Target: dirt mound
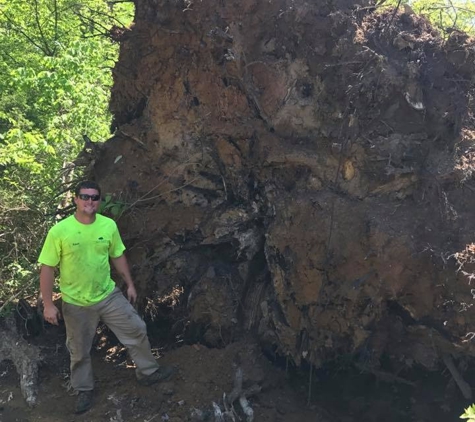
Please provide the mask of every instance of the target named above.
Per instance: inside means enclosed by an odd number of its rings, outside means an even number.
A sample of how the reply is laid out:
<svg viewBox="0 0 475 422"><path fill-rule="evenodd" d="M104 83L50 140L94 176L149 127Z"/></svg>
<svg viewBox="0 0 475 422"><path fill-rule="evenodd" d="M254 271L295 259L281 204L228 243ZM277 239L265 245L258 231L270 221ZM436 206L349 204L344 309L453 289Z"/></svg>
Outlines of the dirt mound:
<svg viewBox="0 0 475 422"><path fill-rule="evenodd" d="M276 353L298 364L308 362L319 367L343 358L357 360L365 372L407 375L411 369L438 370L452 355L461 366L473 353L474 309L470 281L474 227L472 186L473 156L472 78L474 67L472 40L455 31L444 41L424 18L392 10L381 12L365 3L355 7L352 2L234 1L226 2L137 0L135 26L120 33L122 55L114 70L112 101L115 135L96 153L93 174L123 212L118 221L128 248L142 308L152 319L169 321L170 335L220 348L253 332L267 353Z"/></svg>

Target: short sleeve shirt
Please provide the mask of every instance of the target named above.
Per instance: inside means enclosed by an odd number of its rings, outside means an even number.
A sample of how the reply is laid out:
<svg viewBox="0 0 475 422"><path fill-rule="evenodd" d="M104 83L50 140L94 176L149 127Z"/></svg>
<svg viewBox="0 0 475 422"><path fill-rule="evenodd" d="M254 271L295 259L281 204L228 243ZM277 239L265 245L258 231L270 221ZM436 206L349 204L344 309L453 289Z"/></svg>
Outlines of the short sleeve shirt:
<svg viewBox="0 0 475 422"><path fill-rule="evenodd" d="M68 217L51 228L47 236L38 260L42 264L54 267L59 265L60 273L60 287L62 298L65 302L80 306L89 306L99 302L105 298L113 291L115 284L110 275L110 268L109 257L116 258L121 256L125 250L116 223L111 219L96 213L96 220L90 224L82 224L73 216Z"/></svg>

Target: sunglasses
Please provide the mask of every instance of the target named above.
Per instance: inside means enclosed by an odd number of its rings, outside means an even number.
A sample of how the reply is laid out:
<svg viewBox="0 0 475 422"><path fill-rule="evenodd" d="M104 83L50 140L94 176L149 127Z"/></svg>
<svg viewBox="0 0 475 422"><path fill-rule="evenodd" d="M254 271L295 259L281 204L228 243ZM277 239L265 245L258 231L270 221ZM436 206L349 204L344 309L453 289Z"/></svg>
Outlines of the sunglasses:
<svg viewBox="0 0 475 422"><path fill-rule="evenodd" d="M78 194L78 196L81 200L88 201L90 199L95 202L100 200L100 195L96 195L82 194Z"/></svg>

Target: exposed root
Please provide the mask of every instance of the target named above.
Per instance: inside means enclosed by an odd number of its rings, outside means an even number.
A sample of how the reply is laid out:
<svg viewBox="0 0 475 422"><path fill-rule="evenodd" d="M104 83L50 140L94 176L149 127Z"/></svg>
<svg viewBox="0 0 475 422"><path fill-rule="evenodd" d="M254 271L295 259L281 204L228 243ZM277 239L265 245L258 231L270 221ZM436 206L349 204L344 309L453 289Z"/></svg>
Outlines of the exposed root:
<svg viewBox="0 0 475 422"><path fill-rule="evenodd" d="M239 397L239 402L243 411L246 416L246 421L249 422L253 422L254 418L254 412L249 403L247 399L243 396Z"/></svg>
<svg viewBox="0 0 475 422"><path fill-rule="evenodd" d="M377 370L373 368L369 368L359 364L354 365L363 372L371 373L372 374L378 379L385 382L395 382L411 386L415 388L416 384L403 378L397 376L389 373L387 372Z"/></svg>
<svg viewBox="0 0 475 422"><path fill-rule="evenodd" d="M243 374L242 368L238 367L236 371L234 383L234 387L230 394L228 396L228 403L232 406L236 399L240 396L242 392L242 388Z"/></svg>
<svg viewBox="0 0 475 422"><path fill-rule="evenodd" d="M223 412L218 404L214 402L212 402L214 413L214 422L236 422L236 418L234 412L234 410L226 411ZM201 419L196 419L194 420L204 421L209 420L205 417Z"/></svg>
<svg viewBox="0 0 475 422"><path fill-rule="evenodd" d="M468 383L464 380L459 372L455 366L452 357L449 355L444 355L443 360L445 364L463 395L465 399L472 399L472 392L470 387Z"/></svg>
<svg viewBox="0 0 475 422"><path fill-rule="evenodd" d="M223 394L223 402L224 412L216 402L212 402L212 412L214 416L214 422L236 422L236 420L241 421L242 419L237 413L234 408L234 403L238 400L246 421L247 422L254 422L254 412L248 400L248 398L260 392L262 387L256 384L247 389L243 390L242 386L243 382L243 370L239 366L236 371L233 389L229 395ZM203 421L208 420L208 412L193 408L191 414L193 421Z"/></svg>

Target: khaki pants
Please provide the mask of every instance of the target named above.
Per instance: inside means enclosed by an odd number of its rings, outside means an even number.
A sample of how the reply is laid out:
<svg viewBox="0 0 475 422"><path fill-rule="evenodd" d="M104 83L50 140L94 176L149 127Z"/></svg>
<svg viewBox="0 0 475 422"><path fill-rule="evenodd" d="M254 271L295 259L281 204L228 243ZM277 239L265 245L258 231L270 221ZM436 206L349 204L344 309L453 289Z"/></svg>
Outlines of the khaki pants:
<svg viewBox="0 0 475 422"><path fill-rule="evenodd" d="M70 354L71 385L77 391L85 391L92 390L94 386L90 352L98 324L100 320L112 330L122 344L127 347L128 351L136 366L136 377L140 379L151 374L157 370L159 366L151 352L145 324L136 311L119 289L115 288L113 292L102 301L92 306L82 307L63 302L62 308L67 334L66 344Z"/></svg>

